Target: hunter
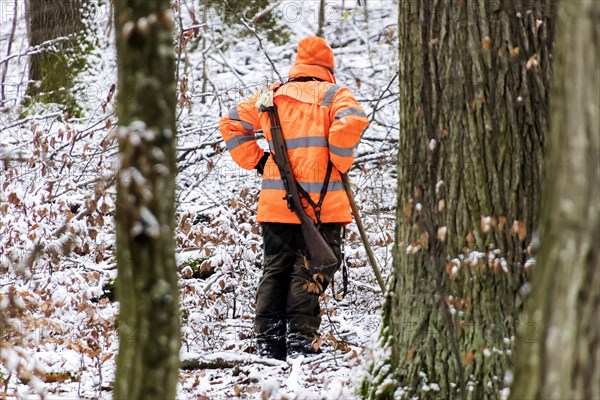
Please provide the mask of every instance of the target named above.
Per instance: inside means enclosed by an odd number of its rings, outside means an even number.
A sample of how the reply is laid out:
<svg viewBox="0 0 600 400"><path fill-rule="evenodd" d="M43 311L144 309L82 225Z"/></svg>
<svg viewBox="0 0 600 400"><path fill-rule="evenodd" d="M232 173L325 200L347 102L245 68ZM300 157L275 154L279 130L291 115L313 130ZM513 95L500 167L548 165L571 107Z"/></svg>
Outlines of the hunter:
<svg viewBox="0 0 600 400"><path fill-rule="evenodd" d="M288 82L272 85L273 102L277 108L284 139L295 179L305 196L309 196L311 200L302 199L305 210L314 220L323 236L332 248L341 264L341 233L343 225L350 223L352 218L348 198L343 186L341 174L346 173L352 165L361 134L368 124L365 113L349 89L336 85L333 52L324 39L317 37L307 37L299 42L295 62L290 70ZM220 121L220 131L234 161L245 169L256 169L263 177L258 207L257 220L262 225L264 258L263 274L259 282L256 297L255 331L258 351L261 356L281 359L318 351L312 346L321 322L319 299L320 291L308 290L307 282L313 282L313 277L306 266L307 248L301 232L299 219L288 207L284 185L279 170L272 157L257 144L254 131L261 129L273 150L269 116L256 107L259 92L233 107ZM324 282L322 289L326 287L328 282Z"/></svg>

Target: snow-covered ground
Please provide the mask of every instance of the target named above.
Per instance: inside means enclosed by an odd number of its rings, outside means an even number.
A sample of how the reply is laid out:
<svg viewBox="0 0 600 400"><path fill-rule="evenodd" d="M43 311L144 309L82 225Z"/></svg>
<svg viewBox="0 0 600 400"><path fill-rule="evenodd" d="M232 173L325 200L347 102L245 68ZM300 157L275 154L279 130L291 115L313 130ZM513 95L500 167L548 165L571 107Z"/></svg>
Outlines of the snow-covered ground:
<svg viewBox="0 0 600 400"><path fill-rule="evenodd" d="M261 238L254 216L261 178L234 165L220 138L217 126L219 117L240 99L252 93L264 81L278 80L268 59L272 60L280 76L285 77L294 57L295 45L300 38L316 32L318 1L285 1L270 3L281 22L290 28L291 43L277 46L259 32L262 43L253 35L242 36L246 26L222 30L214 14L207 19L206 42L192 37L180 54L178 66L183 97L178 120L179 155L177 237L182 319L182 368L178 393L180 399L262 398L319 399L354 398L379 324L382 297L353 223L348 228L346 246L350 285L346 298L339 299L341 275L336 278L336 295L329 289L323 298L322 355L288 363L260 359L255 355L252 322L254 314L254 294L261 271ZM116 123L111 86L116 83L115 52L108 8L103 2L92 3L89 33L96 36L96 47L76 86L85 115L77 120L64 115L58 104L26 109L20 107L27 81L27 56L15 57L0 64L0 73L7 64L5 108L0 111L0 312L0 392L10 398L101 398L110 398L118 341L114 327L119 305L107 294L115 276L113 219L114 197L113 179L117 164L113 127ZM368 1L368 24L362 7L350 0L327 2L325 36L335 50L337 83L350 88L373 120L360 146L356 165L351 174L364 221L385 275L389 273L395 209L395 167L398 111L395 78L397 68L396 1ZM11 3L1 2L0 61L6 60L14 13ZM21 6L9 56L29 51ZM174 14L184 28L194 25L194 17L202 19L196 2L181 3ZM203 360L214 366L219 359L223 368L195 369L184 360ZM207 277L193 273L192 267L213 273ZM203 64L208 72L203 89Z"/></svg>

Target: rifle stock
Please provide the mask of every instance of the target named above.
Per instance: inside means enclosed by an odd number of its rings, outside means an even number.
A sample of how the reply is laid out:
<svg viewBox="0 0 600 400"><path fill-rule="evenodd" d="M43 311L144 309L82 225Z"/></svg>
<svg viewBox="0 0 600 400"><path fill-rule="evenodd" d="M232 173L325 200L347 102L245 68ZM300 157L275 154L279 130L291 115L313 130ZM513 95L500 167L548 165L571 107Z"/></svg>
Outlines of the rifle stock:
<svg viewBox="0 0 600 400"><path fill-rule="evenodd" d="M280 126L272 120L271 133L275 152L273 156L279 168L286 191L288 206L298 217L301 223L301 230L306 243L310 259L309 263L312 274L321 274L330 279L337 269L339 262L331 247L325 240L317 228L313 219L308 215L304 209L293 173L287 154L287 148L285 144Z"/></svg>

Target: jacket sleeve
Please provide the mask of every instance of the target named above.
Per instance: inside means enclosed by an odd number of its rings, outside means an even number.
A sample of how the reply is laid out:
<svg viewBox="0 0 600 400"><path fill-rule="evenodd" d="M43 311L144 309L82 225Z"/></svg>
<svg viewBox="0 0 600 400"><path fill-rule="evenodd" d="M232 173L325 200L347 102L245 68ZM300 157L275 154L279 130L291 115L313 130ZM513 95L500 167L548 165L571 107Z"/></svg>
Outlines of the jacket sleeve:
<svg viewBox="0 0 600 400"><path fill-rule="evenodd" d="M350 168L354 161L356 151L362 132L370 124L365 113L352 94L347 88L341 88L333 99L330 108L330 112L331 124L329 132L329 153L331 161L341 173L346 173Z"/></svg>
<svg viewBox="0 0 600 400"><path fill-rule="evenodd" d="M253 131L261 128L258 117L258 112L255 105L257 95L253 95L230 109L228 113L221 118L219 128L224 141L234 161L243 168L250 170L254 169L262 157L264 152L258 145Z"/></svg>

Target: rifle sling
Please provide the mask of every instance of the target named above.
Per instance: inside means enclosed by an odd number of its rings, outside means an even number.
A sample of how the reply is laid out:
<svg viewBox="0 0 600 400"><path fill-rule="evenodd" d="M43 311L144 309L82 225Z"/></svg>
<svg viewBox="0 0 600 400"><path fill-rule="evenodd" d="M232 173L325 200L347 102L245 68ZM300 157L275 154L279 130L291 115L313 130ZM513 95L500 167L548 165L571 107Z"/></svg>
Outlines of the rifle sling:
<svg viewBox="0 0 600 400"><path fill-rule="evenodd" d="M321 226L321 221L320 217L321 213L321 207L328 190L329 183L333 166L332 162L329 159L325 179L320 194L319 201L315 203L308 192L297 182L296 183L300 196L306 200L313 209L317 220L317 226ZM266 108L266 110L269 114L271 126L278 126L281 131L281 126L277 108L275 106ZM286 197L288 200L288 208L293 209L289 203L290 195L288 186L284 185L286 192ZM283 180L285 178L282 166L277 165ZM272 158L276 161L275 157ZM285 156L287 159L287 154ZM272 129L271 132L273 134Z"/></svg>
<svg viewBox="0 0 600 400"><path fill-rule="evenodd" d="M321 224L320 216L321 212L321 207L328 190L328 187L333 165L329 160L324 182L320 194L319 200L316 204L307 192L297 183L298 190L301 196L304 197L314 210L317 221L317 225L320 226Z"/></svg>

